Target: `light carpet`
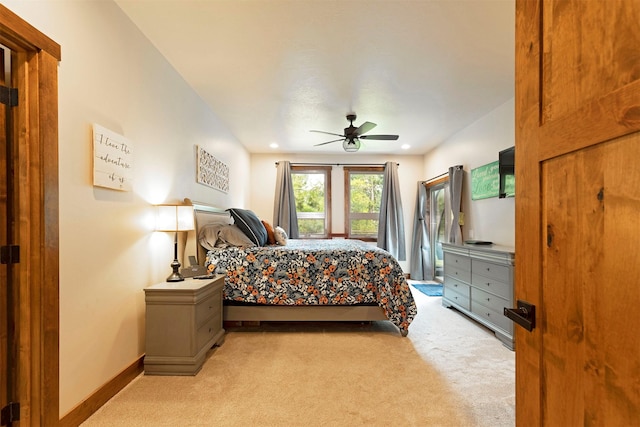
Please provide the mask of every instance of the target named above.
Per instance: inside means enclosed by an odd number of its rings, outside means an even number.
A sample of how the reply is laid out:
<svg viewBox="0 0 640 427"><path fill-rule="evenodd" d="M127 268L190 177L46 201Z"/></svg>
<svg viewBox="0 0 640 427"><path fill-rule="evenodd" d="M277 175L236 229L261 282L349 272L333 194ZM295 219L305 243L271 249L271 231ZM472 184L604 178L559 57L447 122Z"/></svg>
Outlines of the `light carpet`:
<svg viewBox="0 0 640 427"><path fill-rule="evenodd" d="M259 327L229 330L221 347L212 350L200 373L192 377L139 376L86 421L83 426L385 426L397 425L418 426L513 426L515 421L514 353L503 346L490 331L453 310L442 307L440 297L430 297L413 290L419 313L409 329L409 336L404 339L390 322L354 323L265 323Z"/></svg>

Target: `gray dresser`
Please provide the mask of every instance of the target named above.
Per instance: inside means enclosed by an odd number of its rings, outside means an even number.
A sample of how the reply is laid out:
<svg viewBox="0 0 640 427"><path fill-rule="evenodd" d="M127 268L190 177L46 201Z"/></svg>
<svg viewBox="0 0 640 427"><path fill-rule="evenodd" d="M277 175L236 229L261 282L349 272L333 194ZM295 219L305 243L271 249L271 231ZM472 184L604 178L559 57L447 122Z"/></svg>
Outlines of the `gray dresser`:
<svg viewBox="0 0 640 427"><path fill-rule="evenodd" d="M504 345L513 350L515 346L512 321L503 315L503 307L514 308L514 252L512 248L493 245L455 245L443 243L444 263L444 280L442 304L446 307L453 307L494 331L496 337L502 341Z"/></svg>
<svg viewBox="0 0 640 427"><path fill-rule="evenodd" d="M222 300L224 276L220 275L209 280L186 279L180 282L164 282L156 284L145 289L146 312L146 345L144 363L145 375L194 375L201 369L209 349L215 344L220 344L224 338Z"/></svg>

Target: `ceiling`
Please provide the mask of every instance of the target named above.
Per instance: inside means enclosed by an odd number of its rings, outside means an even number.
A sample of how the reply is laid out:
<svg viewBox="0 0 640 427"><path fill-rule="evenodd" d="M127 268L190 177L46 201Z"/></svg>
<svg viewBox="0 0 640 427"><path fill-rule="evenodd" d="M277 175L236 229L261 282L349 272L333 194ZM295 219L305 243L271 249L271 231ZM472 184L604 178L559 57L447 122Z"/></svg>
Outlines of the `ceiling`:
<svg viewBox="0 0 640 427"><path fill-rule="evenodd" d="M115 0L121 8L251 153L344 153L340 142L319 146L315 145L338 137L309 131L318 130L341 134L348 123L345 116L351 111L357 114L355 127L368 120L378 126L368 134L399 134L398 141L364 141L360 153L385 154L423 154L514 96L515 6L513 0L210 0ZM278 143L278 149L270 148L271 143ZM411 146L405 150L400 148L404 143Z"/></svg>

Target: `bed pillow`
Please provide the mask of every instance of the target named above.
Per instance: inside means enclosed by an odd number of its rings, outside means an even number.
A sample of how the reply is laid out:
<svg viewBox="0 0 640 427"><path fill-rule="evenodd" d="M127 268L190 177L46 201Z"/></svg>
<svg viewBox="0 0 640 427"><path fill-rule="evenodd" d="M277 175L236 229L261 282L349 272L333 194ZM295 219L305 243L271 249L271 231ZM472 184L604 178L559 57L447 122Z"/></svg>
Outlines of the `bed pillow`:
<svg viewBox="0 0 640 427"><path fill-rule="evenodd" d="M201 246L208 250L212 250L216 246L218 239L218 235L220 230L224 224L207 224L200 229L198 237L198 240Z"/></svg>
<svg viewBox="0 0 640 427"><path fill-rule="evenodd" d="M265 228L267 233L267 244L272 245L276 244L275 236L273 227L267 222L263 220L261 221Z"/></svg>
<svg viewBox="0 0 640 427"><path fill-rule="evenodd" d="M267 241L267 233L265 228L261 221L252 210L232 208L228 210L233 218L234 222L255 245L260 246L264 246Z"/></svg>
<svg viewBox="0 0 640 427"><path fill-rule="evenodd" d="M277 244L282 246L286 245L288 237L287 234L284 229L278 226L274 229L274 231L275 239Z"/></svg>
<svg viewBox="0 0 640 427"><path fill-rule="evenodd" d="M249 239L239 227L234 224L230 224L222 227L218 233L218 240L216 246L217 248L224 247L232 246L239 247L252 247L257 245Z"/></svg>

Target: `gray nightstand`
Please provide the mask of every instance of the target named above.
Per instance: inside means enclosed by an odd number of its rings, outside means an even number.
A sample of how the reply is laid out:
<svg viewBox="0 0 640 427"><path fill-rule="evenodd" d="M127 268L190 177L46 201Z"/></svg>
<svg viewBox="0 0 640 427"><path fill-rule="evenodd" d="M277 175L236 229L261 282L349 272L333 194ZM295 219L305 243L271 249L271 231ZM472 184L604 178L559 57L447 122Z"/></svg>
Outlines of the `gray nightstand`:
<svg viewBox="0 0 640 427"><path fill-rule="evenodd" d="M210 279L186 279L181 282L164 282L156 284L145 289L146 313L146 348L144 362L145 375L195 375L201 368L208 351L213 345L222 343L224 335L222 312L222 295L224 283L224 276L220 275Z"/></svg>

